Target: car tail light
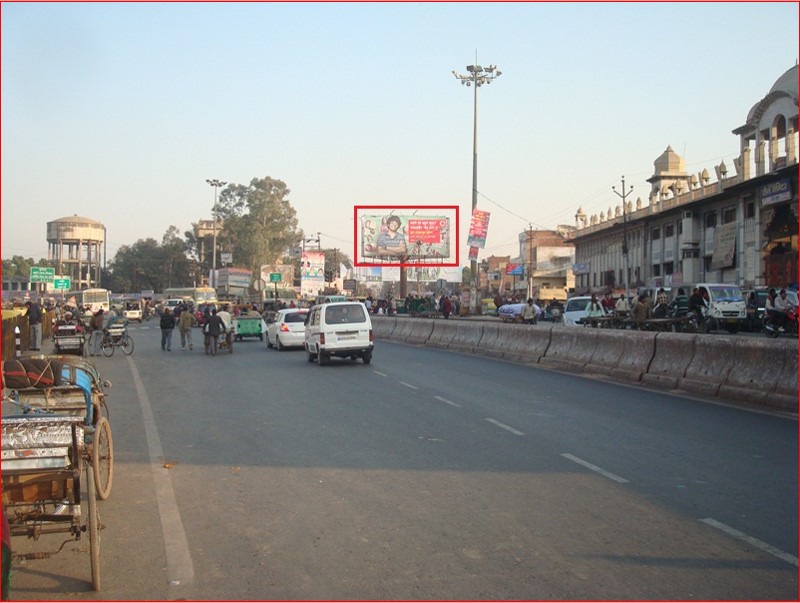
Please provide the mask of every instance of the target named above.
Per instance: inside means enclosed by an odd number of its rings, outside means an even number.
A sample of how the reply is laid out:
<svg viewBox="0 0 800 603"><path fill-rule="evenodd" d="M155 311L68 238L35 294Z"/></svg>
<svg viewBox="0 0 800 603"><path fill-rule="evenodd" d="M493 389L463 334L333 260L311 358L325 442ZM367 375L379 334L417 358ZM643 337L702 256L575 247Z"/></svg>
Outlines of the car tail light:
<svg viewBox="0 0 800 603"><path fill-rule="evenodd" d="M320 338L319 343L320 345L324 345L325 343L325 335L324 333L320 333Z"/></svg>
<svg viewBox="0 0 800 603"><path fill-rule="evenodd" d="M280 331L283 332L289 332L289 327L284 323L283 322L280 326Z"/></svg>
<svg viewBox="0 0 800 603"><path fill-rule="evenodd" d="M369 341L372 342L374 341L373 331L371 328L369 331Z"/></svg>

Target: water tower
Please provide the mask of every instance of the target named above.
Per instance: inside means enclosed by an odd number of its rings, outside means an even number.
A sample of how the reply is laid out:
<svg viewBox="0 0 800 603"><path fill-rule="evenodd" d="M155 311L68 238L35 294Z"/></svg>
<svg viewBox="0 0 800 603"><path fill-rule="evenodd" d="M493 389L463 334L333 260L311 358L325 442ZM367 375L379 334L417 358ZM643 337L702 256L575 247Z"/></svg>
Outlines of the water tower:
<svg viewBox="0 0 800 603"><path fill-rule="evenodd" d="M101 222L75 215L47 222L48 260L54 260L57 275L71 277L71 289L82 289L101 286L100 280L102 261L105 256L105 227Z"/></svg>

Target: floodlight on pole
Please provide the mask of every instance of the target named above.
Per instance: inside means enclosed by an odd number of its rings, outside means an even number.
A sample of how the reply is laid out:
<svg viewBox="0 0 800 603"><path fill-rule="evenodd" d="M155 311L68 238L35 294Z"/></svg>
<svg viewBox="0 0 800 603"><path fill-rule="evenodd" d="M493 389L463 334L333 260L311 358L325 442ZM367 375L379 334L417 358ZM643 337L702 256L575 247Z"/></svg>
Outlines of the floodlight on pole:
<svg viewBox="0 0 800 603"><path fill-rule="evenodd" d="M479 65L470 65L466 67L468 74L462 74L452 71L453 75L461 81L462 85L472 86L474 90L473 133L473 163L472 186L472 213L477 207L477 96L478 88L485 84L489 84L503 73L493 64L485 68ZM471 270L471 290L470 313L475 314L477 310L477 260L473 259L470 264Z"/></svg>
<svg viewBox="0 0 800 603"><path fill-rule="evenodd" d="M217 179L206 179L207 183L214 188L213 222L213 238L212 261L212 287L216 289L217 284L216 261L217 239L217 209L218 189L228 183Z"/></svg>
<svg viewBox="0 0 800 603"><path fill-rule="evenodd" d="M628 253L627 230L627 209L626 196L634 189L632 184L626 190L625 183L625 177L622 175L621 180L622 193L616 190L615 186L612 186L612 191L622 199L623 233L622 247L624 279L625 285L625 298L627 303L629 296L629 260Z"/></svg>

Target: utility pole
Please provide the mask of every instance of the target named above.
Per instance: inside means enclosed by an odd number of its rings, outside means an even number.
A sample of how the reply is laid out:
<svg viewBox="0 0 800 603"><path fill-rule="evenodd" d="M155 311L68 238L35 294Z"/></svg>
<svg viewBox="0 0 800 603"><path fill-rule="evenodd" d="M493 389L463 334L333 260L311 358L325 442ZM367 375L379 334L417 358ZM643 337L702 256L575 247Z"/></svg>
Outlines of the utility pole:
<svg viewBox="0 0 800 603"><path fill-rule="evenodd" d="M528 253L529 254L528 261L528 297L529 299L533 297L533 258L532 247L533 231L532 226L529 222L529 228L527 233Z"/></svg>
<svg viewBox="0 0 800 603"><path fill-rule="evenodd" d="M489 84L503 73L493 65L484 68L476 64L465 67L469 75L452 72L455 77L460 80L463 85L474 87L473 142L473 163L472 186L472 210L470 217L477 207L477 98L478 88L485 84ZM471 272L471 291L470 314L477 314L477 258L471 260L470 266Z"/></svg>
<svg viewBox="0 0 800 603"><path fill-rule="evenodd" d="M626 303L629 299L629 262L627 238L627 206L626 197L633 189L633 184L626 190L624 174L621 178L621 183L622 193L618 192L614 186L612 186L613 192L622 199L623 229L622 254L623 254L623 265L625 288L625 295Z"/></svg>

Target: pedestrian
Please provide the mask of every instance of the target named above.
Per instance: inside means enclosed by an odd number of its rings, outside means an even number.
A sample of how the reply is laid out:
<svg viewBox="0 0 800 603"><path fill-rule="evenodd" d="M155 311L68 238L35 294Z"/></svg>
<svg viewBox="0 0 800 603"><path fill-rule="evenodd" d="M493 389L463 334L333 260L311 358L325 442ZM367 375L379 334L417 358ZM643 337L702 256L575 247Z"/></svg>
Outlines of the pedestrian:
<svg viewBox="0 0 800 603"><path fill-rule="evenodd" d="M522 316L524 324L537 324L537 310L541 311L538 307L534 302L533 298L529 298L523 312L523 316Z"/></svg>
<svg viewBox="0 0 800 603"><path fill-rule="evenodd" d="M652 313L654 318L665 318L669 301L668 296L664 288L660 287L657 292L655 302Z"/></svg>
<svg viewBox="0 0 800 603"><path fill-rule="evenodd" d="M615 308L615 304L613 298L612 293L609 289L608 291L606 291L602 300L601 301L605 314L608 315L613 314Z"/></svg>
<svg viewBox="0 0 800 603"><path fill-rule="evenodd" d="M101 352L102 344L104 333L104 313L103 308L99 308L97 312L93 314L90 323L91 331L91 338L90 342L91 346L90 356L100 356Z"/></svg>
<svg viewBox="0 0 800 603"><path fill-rule="evenodd" d="M191 312L185 309L179 316L178 323L181 339L181 350L185 352L187 345L190 352L193 348L192 339L192 329L194 321L194 318Z"/></svg>
<svg viewBox="0 0 800 603"><path fill-rule="evenodd" d="M650 305L647 303L648 295L643 293L637 297L631 309L631 317L635 328L642 330L644 329L645 322L651 315Z"/></svg>
<svg viewBox="0 0 800 603"><path fill-rule="evenodd" d="M206 355L216 355L217 351L219 335L224 332L225 326L216 309L212 309L210 317L204 326L204 345Z"/></svg>
<svg viewBox="0 0 800 603"><path fill-rule="evenodd" d="M440 299L440 309L445 319L449 319L449 316L452 310L452 305L449 298L444 294Z"/></svg>
<svg viewBox="0 0 800 603"><path fill-rule="evenodd" d="M623 318L627 317L630 310L628 300L625 294L621 294L615 305L615 311L617 316Z"/></svg>
<svg viewBox="0 0 800 603"><path fill-rule="evenodd" d="M176 325L174 317L169 308L170 307L165 307L160 320L160 327L162 332L161 343L161 347L162 351L171 351L171 343L173 331Z"/></svg>
<svg viewBox="0 0 800 603"><path fill-rule="evenodd" d="M30 349L33 351L39 351L41 347L42 337L42 317L43 315L41 307L37 302L27 301L25 305L27 306L27 313L30 329Z"/></svg>

